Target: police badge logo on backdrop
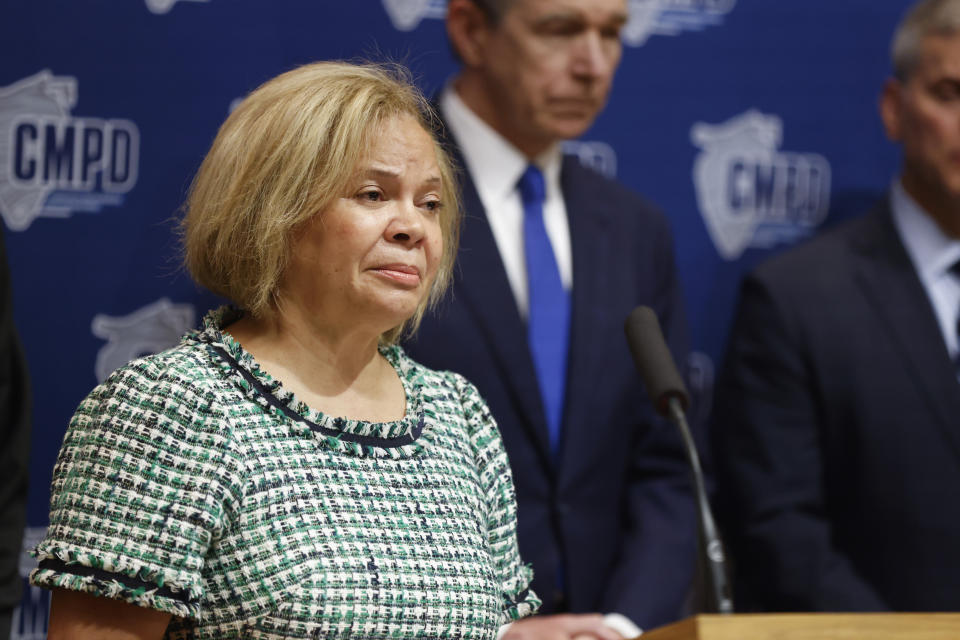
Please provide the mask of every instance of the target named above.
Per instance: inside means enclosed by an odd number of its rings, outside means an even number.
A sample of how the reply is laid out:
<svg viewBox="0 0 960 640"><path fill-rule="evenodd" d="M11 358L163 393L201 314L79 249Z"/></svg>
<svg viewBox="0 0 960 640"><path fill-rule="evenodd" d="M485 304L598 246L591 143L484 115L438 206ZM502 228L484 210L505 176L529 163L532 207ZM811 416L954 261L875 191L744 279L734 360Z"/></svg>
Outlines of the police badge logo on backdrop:
<svg viewBox="0 0 960 640"><path fill-rule="evenodd" d="M72 76L55 76L48 69L0 89L0 203L0 212L9 229L22 232L38 217L67 217L76 211L97 212L106 206L119 206L136 184L138 175L140 134L136 125L127 119L74 116L71 112L77 101L79 81Z"/></svg>
<svg viewBox="0 0 960 640"><path fill-rule="evenodd" d="M789 244L809 235L825 220L829 209L831 172L829 162L821 154L780 151L784 125L778 116L750 110L721 124L695 123L691 129L691 140L701 151L694 163L693 176L698 205L710 236L720 256L727 260L737 260L747 247L770 248L780 244Z"/></svg>
<svg viewBox="0 0 960 640"><path fill-rule="evenodd" d="M194 306L189 304L175 304L167 298L162 298L123 316L113 316L98 314L92 319L91 330L94 335L105 340L106 344L98 351L95 367L96 380L101 383L116 369L141 356L156 353L175 345L184 333L195 326L196 312Z"/></svg>
<svg viewBox="0 0 960 640"><path fill-rule="evenodd" d="M688 31L699 31L705 28L722 24L724 17L733 10L737 0L628 0L630 18L623 31L623 41L630 46L642 46L652 35L675 36Z"/></svg>

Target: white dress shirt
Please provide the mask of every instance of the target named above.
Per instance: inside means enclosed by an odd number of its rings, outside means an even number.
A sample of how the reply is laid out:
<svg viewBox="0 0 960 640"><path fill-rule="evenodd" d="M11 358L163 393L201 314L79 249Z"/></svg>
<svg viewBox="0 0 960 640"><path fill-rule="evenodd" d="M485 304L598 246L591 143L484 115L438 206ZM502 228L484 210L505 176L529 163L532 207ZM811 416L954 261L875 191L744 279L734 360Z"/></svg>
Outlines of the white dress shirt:
<svg viewBox="0 0 960 640"><path fill-rule="evenodd" d="M951 359L955 359L960 353L957 331L958 321L960 317L960 279L950 272L950 267L960 259L960 241L945 234L937 224L907 193L898 179L891 188L891 205L895 226L931 303L938 321Z"/></svg>
<svg viewBox="0 0 960 640"><path fill-rule="evenodd" d="M459 146L464 162L481 200L504 266L521 318L528 316L528 287L524 254L523 229L523 208L517 184L530 161L509 142L477 116L458 96L449 83L441 95L440 104L447 126ZM543 208L544 224L551 243L563 286L568 292L573 288L572 253L567 213L560 185L560 172L562 160L562 146L557 142L532 161L542 171L545 180L546 194Z"/></svg>

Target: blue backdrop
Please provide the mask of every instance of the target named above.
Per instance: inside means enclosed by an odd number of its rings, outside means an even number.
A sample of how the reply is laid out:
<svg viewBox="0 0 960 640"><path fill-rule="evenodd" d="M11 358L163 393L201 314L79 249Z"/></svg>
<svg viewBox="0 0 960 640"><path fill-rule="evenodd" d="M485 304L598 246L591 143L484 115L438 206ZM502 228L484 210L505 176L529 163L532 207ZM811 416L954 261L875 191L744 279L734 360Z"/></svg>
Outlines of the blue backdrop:
<svg viewBox="0 0 960 640"><path fill-rule="evenodd" d="M35 396L27 545L33 544L47 523L48 489L53 462L69 418L81 398L111 370L135 356L165 348L218 301L196 288L181 270L173 224L191 178L232 103L266 79L299 64L319 59L390 58L408 63L425 92L434 93L456 69L443 29L444 0L358 0L343 3L299 0L74 0L4 0L0 5L0 199L14 285L15 314L28 359ZM741 275L760 260L845 217L861 213L885 191L897 168L898 150L884 139L875 104L888 69L888 42L907 0L629 0L632 18L624 33L625 52L608 108L582 140L567 149L657 202L672 220L696 353L691 358L695 387L709 401L714 362L720 358ZM45 638L48 596L27 588L13 638ZM20 570L25 576L32 563L25 557Z"/></svg>

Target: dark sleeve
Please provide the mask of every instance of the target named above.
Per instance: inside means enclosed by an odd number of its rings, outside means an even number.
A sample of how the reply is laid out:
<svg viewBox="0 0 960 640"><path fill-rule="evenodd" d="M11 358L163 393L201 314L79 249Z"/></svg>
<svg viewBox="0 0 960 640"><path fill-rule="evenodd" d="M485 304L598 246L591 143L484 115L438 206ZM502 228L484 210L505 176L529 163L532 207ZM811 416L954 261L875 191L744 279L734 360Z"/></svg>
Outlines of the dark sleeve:
<svg viewBox="0 0 960 640"><path fill-rule="evenodd" d="M11 281L3 239L0 234L0 613L11 610L19 603L23 579L19 575L19 561L21 553L22 537L26 521L26 511L30 434L30 403L27 370L14 323L11 299Z"/></svg>
<svg viewBox="0 0 960 640"><path fill-rule="evenodd" d="M604 613L622 613L642 628L648 629L678 620L685 615L684 604L689 597L695 562L696 524L689 469L679 434L675 426L655 415L644 397L645 393L639 385L637 402L647 406L642 425L635 426L637 434L627 477L625 530L620 558L609 585L604 603ZM683 367L689 351L688 331L681 290L674 259L672 237L665 222L658 229L654 279L656 286L650 305L657 313L665 337L679 368ZM690 424L696 439L703 441L700 424Z"/></svg>
<svg viewBox="0 0 960 640"><path fill-rule="evenodd" d="M803 305L815 304L790 289L782 278L772 280L752 277L745 281L716 398L713 437L725 531L734 556L740 605L749 609L861 611L884 610L885 604L832 543L831 526L825 513L819 401L816 386L817 372L808 345L809 327L804 327Z"/></svg>

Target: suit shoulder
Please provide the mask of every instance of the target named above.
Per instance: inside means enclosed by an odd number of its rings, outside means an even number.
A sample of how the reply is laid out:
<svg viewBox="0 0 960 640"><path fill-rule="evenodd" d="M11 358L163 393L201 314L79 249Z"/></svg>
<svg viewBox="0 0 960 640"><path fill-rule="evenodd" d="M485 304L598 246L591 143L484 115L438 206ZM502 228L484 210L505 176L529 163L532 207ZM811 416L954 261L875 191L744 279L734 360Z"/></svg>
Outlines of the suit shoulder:
<svg viewBox="0 0 960 640"><path fill-rule="evenodd" d="M615 211L622 218L633 220L642 225L651 225L668 229L669 225L667 218L660 207L644 196L618 181L584 165L575 156L566 156L564 160L562 182L565 190L573 195L587 195L591 198L606 204L611 211Z"/></svg>
<svg viewBox="0 0 960 640"><path fill-rule="evenodd" d="M854 255L856 243L874 232L877 222L875 214L869 214L842 223L760 264L747 279L778 287L800 287L805 283L812 287L836 281L839 276L849 273L849 264Z"/></svg>
<svg viewBox="0 0 960 640"><path fill-rule="evenodd" d="M648 199L619 181L583 164L575 156L565 156L563 166L563 182L573 188L581 189L606 195L610 198L654 211L659 212L659 208Z"/></svg>

